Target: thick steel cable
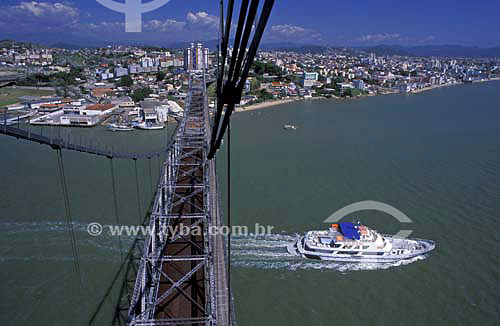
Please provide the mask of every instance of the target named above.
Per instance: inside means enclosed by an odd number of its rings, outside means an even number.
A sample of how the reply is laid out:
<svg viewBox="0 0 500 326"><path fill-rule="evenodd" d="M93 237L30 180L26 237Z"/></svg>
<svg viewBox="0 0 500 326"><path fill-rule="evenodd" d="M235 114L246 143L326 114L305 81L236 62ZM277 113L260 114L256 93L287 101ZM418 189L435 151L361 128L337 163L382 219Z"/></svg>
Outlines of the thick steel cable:
<svg viewBox="0 0 500 326"><path fill-rule="evenodd" d="M236 32L234 40L230 66L228 72L227 80L231 82L234 71L236 64L237 59L240 46L241 38L243 31L245 19L247 15L248 6L249 4L249 0L243 0L240 10L240 14Z"/></svg>
<svg viewBox="0 0 500 326"><path fill-rule="evenodd" d="M69 194L67 186L63 160L61 151L60 149L56 151L58 163L60 180L61 186L63 193L63 199L64 203L67 226L69 231L75 271L77 275L79 280L80 290L84 289L83 288L83 283L80 264L79 254L77 245L75 232L73 226L73 224L70 207Z"/></svg>
<svg viewBox="0 0 500 326"><path fill-rule="evenodd" d="M110 163L111 178L112 184L113 200L114 208L115 222L117 226L120 226L120 222L118 209L117 190L116 191L115 174L114 169L113 158L109 159ZM124 261L123 260L123 250L122 243L121 234L122 233L118 234L118 240L120 255L120 262Z"/></svg>
<svg viewBox="0 0 500 326"><path fill-rule="evenodd" d="M228 3L228 11L226 19L224 36L223 37L222 52L224 59L227 55L227 51L229 43L230 33L232 21L232 17L234 8L234 0L229 0Z"/></svg>
<svg viewBox="0 0 500 326"><path fill-rule="evenodd" d="M266 26L274 4L275 0L267 0L264 4L257 28L256 29L255 34L248 52L243 70L237 86L234 90L234 97L239 98L243 89L243 87L256 54ZM216 153L219 149L223 138L228 126L230 117L234 109L237 100L233 97L232 102L228 103L221 127L216 137L215 143L212 144L208 157L209 159L213 159Z"/></svg>
<svg viewBox="0 0 500 326"><path fill-rule="evenodd" d="M245 29L240 47L240 51L238 55L236 66L235 68L238 74L234 76L232 81L235 85L238 81L239 75L242 64L245 57L247 44L250 37L253 26L254 21L256 16L257 16L257 12L259 4L259 0L252 0L252 1L247 18L245 25Z"/></svg>
<svg viewBox="0 0 500 326"><path fill-rule="evenodd" d="M222 72L220 80L218 80L218 85L221 89L218 93L219 100L217 104L217 109L212 133L211 146L211 151L215 146L219 132L220 120L222 116L223 109L225 104L230 104L232 99L241 97L241 91L238 95L235 91L236 82L239 76L239 68L235 69L237 67L241 65L241 62L246 53L246 46L258 8L259 0L253 0L248 15L248 20L247 20L248 0L244 0L240 9L240 14L238 22L230 65L226 84L223 83L224 74L225 56L223 56L222 68ZM241 40L241 36L244 28L245 28L245 34L243 34L243 40ZM245 26L246 21L249 22L250 26Z"/></svg>
<svg viewBox="0 0 500 326"><path fill-rule="evenodd" d="M221 50L222 58L219 69L219 77L217 81L217 94L219 99L222 95L223 79L224 81L225 64L227 57L227 53L230 35L232 17L234 6L234 0L229 0L228 5L228 11L226 19L225 31L222 37ZM216 140L216 136L218 131L224 105L224 101L217 101L217 108L215 114L214 123L212 131L211 147L213 147ZM224 2L221 2L222 7ZM222 8L221 10L222 14L223 12Z"/></svg>

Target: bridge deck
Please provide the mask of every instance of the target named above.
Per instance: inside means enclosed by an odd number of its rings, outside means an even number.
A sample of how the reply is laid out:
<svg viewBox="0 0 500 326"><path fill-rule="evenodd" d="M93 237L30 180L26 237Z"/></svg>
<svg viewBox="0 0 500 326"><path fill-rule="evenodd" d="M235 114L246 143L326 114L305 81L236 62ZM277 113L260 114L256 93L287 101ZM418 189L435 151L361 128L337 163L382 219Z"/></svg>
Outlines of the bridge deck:
<svg viewBox="0 0 500 326"><path fill-rule="evenodd" d="M193 85L186 104L185 116L179 125L172 148L167 152L168 158L161 187L153 212L150 225L153 230L166 230L166 232L155 233L146 239L144 253L137 275L134 293L129 311L128 325L229 325L228 306L229 308L226 262L224 251L224 240L221 235L209 233L210 229L222 225L219 215L215 173L215 162L207 160L210 131L206 93L204 87Z"/></svg>

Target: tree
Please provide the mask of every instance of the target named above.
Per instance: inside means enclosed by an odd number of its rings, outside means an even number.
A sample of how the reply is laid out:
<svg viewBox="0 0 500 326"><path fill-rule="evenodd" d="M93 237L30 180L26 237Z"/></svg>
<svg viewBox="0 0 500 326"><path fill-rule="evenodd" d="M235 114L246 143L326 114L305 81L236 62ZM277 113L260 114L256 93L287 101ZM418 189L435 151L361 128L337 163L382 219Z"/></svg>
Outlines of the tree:
<svg viewBox="0 0 500 326"><path fill-rule="evenodd" d="M346 91L346 95L350 96L351 97L355 97L361 94L362 94L362 90L355 88L351 88Z"/></svg>
<svg viewBox="0 0 500 326"><path fill-rule="evenodd" d="M255 61L253 65L253 71L254 69L256 75L259 76L267 73L269 75L276 76L280 76L282 75L282 71L278 66L271 63L267 63Z"/></svg>
<svg viewBox="0 0 500 326"><path fill-rule="evenodd" d="M262 89L257 92L258 99L264 101L273 99L273 95L267 92L266 90Z"/></svg>
<svg viewBox="0 0 500 326"><path fill-rule="evenodd" d="M217 87L216 83L213 83L209 85L207 89L207 95L210 99L210 97L215 97L216 95L216 87Z"/></svg>
<svg viewBox="0 0 500 326"><path fill-rule="evenodd" d="M165 72L161 71L160 71L156 74L156 78L157 82L163 81L164 80L166 76Z"/></svg>
<svg viewBox="0 0 500 326"><path fill-rule="evenodd" d="M151 94L154 92L149 88L139 88L141 89L136 89L132 94L131 96L134 101L137 102L143 101L143 100Z"/></svg>
<svg viewBox="0 0 500 326"><path fill-rule="evenodd" d="M133 81L131 77L129 75L125 75L124 77L123 75L118 83L118 86L123 87L129 87L133 85Z"/></svg>

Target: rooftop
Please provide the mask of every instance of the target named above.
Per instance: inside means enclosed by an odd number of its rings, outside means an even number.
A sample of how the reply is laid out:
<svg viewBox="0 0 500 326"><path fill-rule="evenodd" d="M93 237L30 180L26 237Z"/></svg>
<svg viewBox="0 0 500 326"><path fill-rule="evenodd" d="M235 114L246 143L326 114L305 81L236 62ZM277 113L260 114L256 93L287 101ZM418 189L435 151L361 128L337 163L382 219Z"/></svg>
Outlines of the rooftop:
<svg viewBox="0 0 500 326"><path fill-rule="evenodd" d="M95 105L90 105L85 108L88 110L101 111L105 111L110 109L114 107L114 105L110 104L93 104Z"/></svg>

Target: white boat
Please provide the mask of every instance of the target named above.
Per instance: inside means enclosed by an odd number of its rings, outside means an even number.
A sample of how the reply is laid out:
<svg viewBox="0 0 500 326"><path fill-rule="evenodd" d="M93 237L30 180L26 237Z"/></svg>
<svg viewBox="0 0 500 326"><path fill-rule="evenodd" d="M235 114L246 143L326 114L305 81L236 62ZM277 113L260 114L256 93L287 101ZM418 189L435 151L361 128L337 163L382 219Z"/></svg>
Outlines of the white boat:
<svg viewBox="0 0 500 326"><path fill-rule="evenodd" d="M156 124L143 122L141 123L135 124L134 127L139 129L146 130L160 130L165 128L165 125L163 124Z"/></svg>
<svg viewBox="0 0 500 326"><path fill-rule="evenodd" d="M288 130L286 129L295 130L297 129L296 126L287 124L286 123L283 127L283 129Z"/></svg>
<svg viewBox="0 0 500 326"><path fill-rule="evenodd" d="M121 124L116 124L112 123L112 124L107 125L108 130L113 131L133 131L133 127L129 125Z"/></svg>
<svg viewBox="0 0 500 326"><path fill-rule="evenodd" d="M348 262L370 262L374 263L391 262L408 259L425 254L435 248L435 244L432 240L412 239L401 238L389 235L381 234L373 229L359 223L341 222L343 223L333 224L330 229L322 231L309 231L296 242L287 247L289 253L307 258L325 260Z"/></svg>

